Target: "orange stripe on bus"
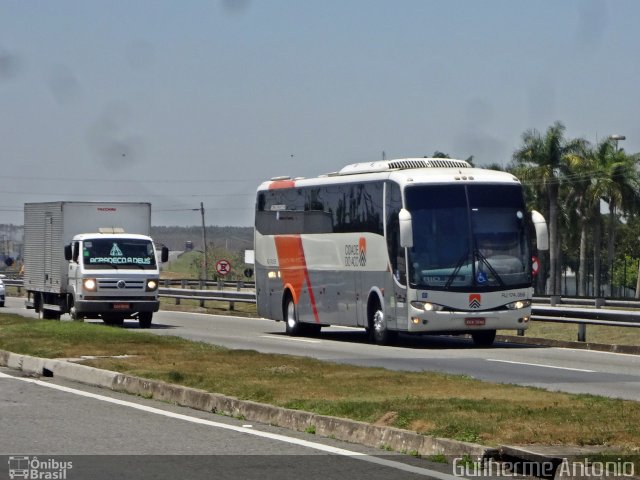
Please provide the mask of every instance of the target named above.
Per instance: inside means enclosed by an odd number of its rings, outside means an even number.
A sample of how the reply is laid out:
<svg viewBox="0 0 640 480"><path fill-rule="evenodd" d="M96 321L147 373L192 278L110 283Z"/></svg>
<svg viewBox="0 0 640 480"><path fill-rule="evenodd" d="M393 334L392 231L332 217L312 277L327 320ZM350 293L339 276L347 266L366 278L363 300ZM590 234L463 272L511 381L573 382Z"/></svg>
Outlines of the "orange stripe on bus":
<svg viewBox="0 0 640 480"><path fill-rule="evenodd" d="M293 288L294 303L298 304L300 294L305 284L309 293L312 309L316 323L320 323L314 295L309 276L301 238L299 235L289 235L285 236L275 236L275 243L279 262L281 279L284 286L289 285Z"/></svg>

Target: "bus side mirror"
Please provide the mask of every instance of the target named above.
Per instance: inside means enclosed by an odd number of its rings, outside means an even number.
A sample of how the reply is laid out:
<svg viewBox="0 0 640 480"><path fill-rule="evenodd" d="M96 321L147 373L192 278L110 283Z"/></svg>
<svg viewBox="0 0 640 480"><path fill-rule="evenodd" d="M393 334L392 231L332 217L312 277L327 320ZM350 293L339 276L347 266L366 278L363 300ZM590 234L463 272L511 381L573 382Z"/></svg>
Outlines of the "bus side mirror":
<svg viewBox="0 0 640 480"><path fill-rule="evenodd" d="M168 261L169 257L169 251L168 247L164 246L163 246L161 250L161 262L164 263Z"/></svg>
<svg viewBox="0 0 640 480"><path fill-rule="evenodd" d="M401 209L399 213L400 244L404 248L409 248L413 246L412 218L410 212L405 209Z"/></svg>
<svg viewBox="0 0 640 480"><path fill-rule="evenodd" d="M70 243L69 245L65 245L64 250L64 252L65 260L70 261L72 260L72 246Z"/></svg>
<svg viewBox="0 0 640 480"><path fill-rule="evenodd" d="M549 239L547 225L544 217L540 213L536 211L532 211L531 216L535 230L536 236L536 241L538 250L549 250Z"/></svg>

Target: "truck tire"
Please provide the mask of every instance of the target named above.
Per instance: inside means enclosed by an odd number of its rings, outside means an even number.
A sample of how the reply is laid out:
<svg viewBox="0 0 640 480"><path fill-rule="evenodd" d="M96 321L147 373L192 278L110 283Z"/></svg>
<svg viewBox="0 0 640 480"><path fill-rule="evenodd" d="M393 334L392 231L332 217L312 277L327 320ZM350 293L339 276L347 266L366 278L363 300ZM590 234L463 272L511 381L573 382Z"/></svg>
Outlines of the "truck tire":
<svg viewBox="0 0 640 480"><path fill-rule="evenodd" d="M151 327L152 322L153 314L152 312L139 312L138 317L139 327L143 329L147 329Z"/></svg>
<svg viewBox="0 0 640 480"><path fill-rule="evenodd" d="M72 321L83 321L84 319L77 311L74 305L69 310L69 314Z"/></svg>

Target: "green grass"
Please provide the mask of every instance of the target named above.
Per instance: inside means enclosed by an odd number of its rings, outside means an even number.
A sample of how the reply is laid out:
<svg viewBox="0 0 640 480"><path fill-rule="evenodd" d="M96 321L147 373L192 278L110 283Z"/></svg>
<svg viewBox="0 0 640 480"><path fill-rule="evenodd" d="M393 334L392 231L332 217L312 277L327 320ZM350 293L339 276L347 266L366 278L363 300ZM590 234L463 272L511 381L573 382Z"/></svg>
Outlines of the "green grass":
<svg viewBox="0 0 640 480"><path fill-rule="evenodd" d="M78 357L82 355L132 355L126 358L102 358L83 362L93 366L188 386L250 400L296 409L403 428L425 434L485 444L597 445L628 453L637 452L640 444L640 403L587 395L555 393L533 388L485 383L467 377L425 372L400 372L328 363L308 358L258 353L254 351L234 350L168 336L159 336L96 324L32 320L17 316L0 314L0 349L43 357Z"/></svg>
<svg viewBox="0 0 640 480"><path fill-rule="evenodd" d="M640 345L640 328L626 327L616 327L593 325L587 325L586 334L586 341L592 343L598 343L612 345ZM567 341L577 341L578 333L578 324L572 324L568 325L549 322L539 322L533 321L525 334L526 337L539 338ZM498 333L504 335L515 335L514 331L499 331Z"/></svg>
<svg viewBox="0 0 640 480"><path fill-rule="evenodd" d="M200 252L193 251L189 252L185 252L176 259L170 262L165 269L163 267L162 278L176 278L195 279L200 278L200 268L202 255Z"/></svg>

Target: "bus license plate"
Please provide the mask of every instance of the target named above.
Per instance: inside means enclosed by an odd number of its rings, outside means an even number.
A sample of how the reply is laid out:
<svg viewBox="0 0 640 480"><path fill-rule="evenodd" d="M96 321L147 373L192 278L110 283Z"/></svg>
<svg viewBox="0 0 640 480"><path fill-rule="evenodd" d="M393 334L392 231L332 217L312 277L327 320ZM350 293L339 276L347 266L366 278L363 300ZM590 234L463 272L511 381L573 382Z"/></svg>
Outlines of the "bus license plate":
<svg viewBox="0 0 640 480"><path fill-rule="evenodd" d="M116 310L126 310L130 308L130 304L128 303L114 303L113 305L113 309Z"/></svg>
<svg viewBox="0 0 640 480"><path fill-rule="evenodd" d="M484 326L485 324L485 318L477 317L475 318L466 318L464 323L468 326Z"/></svg>

